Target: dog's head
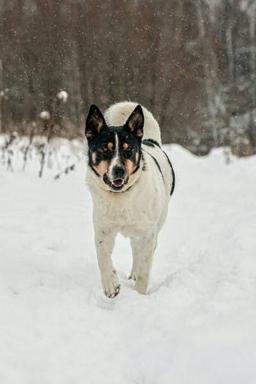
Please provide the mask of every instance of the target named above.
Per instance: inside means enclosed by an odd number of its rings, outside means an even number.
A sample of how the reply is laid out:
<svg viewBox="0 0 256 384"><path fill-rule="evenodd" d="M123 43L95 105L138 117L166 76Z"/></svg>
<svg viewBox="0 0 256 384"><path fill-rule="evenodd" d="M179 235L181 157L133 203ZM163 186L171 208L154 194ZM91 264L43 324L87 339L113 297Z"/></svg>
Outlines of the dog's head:
<svg viewBox="0 0 256 384"><path fill-rule="evenodd" d="M144 118L142 108L139 104L131 114L123 126L108 126L102 114L97 106L91 105L86 121L85 134L88 140L89 152L89 165L96 174L101 180L105 188L115 192L119 192L126 189L131 177L140 167L141 153L141 143L143 134Z"/></svg>

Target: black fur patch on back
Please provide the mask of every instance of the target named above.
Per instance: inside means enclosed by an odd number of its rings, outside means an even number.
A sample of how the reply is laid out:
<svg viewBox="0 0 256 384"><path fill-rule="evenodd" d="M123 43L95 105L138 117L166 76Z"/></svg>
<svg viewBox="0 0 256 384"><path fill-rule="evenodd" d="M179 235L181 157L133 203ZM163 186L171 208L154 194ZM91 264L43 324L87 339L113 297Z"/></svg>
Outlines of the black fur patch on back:
<svg viewBox="0 0 256 384"><path fill-rule="evenodd" d="M171 169L172 179L172 184L170 194L171 195L173 194L175 187L176 178L175 177L175 173L171 162L168 156L164 150L162 150L164 154L166 157Z"/></svg>
<svg viewBox="0 0 256 384"><path fill-rule="evenodd" d="M154 140L149 138L150 139L144 139L142 142L142 144L152 147L157 146L160 148L161 148L159 143L158 142Z"/></svg>
<svg viewBox="0 0 256 384"><path fill-rule="evenodd" d="M154 161L159 171L160 172L163 179L164 181L164 177L160 166L158 162L155 157L150 154L149 154Z"/></svg>
<svg viewBox="0 0 256 384"><path fill-rule="evenodd" d="M176 180L175 177L175 173L171 162L168 156L164 150L163 150L158 142L153 139L149 138L150 139L144 139L141 143L150 147L154 147L157 146L164 154L165 155L169 165L171 169L172 178L172 182L170 194L171 196L173 193L175 188L175 184ZM154 157L150 154L151 156L154 160L158 167L158 168L162 175L163 176L160 166Z"/></svg>
<svg viewBox="0 0 256 384"><path fill-rule="evenodd" d="M144 152L145 152L152 158L158 169L162 177L162 178L164 182L164 177L160 166L158 162L154 156L150 153L144 150Z"/></svg>

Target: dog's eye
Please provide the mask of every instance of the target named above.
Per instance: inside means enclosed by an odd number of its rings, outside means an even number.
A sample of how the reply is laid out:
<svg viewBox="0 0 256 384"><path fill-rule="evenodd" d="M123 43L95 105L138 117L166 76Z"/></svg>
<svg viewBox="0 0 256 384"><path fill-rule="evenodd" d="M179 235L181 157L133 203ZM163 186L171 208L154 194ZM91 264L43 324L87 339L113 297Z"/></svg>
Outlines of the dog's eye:
<svg viewBox="0 0 256 384"><path fill-rule="evenodd" d="M126 149L124 152L125 159L126 158L131 158L133 154L133 151L129 148L130 149Z"/></svg>

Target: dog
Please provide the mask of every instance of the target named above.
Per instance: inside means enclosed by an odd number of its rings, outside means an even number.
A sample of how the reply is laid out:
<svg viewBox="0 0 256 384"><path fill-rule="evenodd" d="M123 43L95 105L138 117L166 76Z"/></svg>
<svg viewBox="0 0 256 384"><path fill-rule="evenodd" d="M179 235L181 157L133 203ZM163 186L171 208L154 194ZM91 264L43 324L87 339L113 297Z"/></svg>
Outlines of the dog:
<svg viewBox="0 0 256 384"><path fill-rule="evenodd" d="M118 233L130 238L133 260L130 278L135 281L135 289L142 294L147 293L153 256L157 243L158 234L167 216L168 204L175 187L175 175L171 162L162 148L160 129L158 123L150 112L144 106L131 102L120 102L109 107L103 115L97 105L91 105L85 124L85 133L88 143L88 161L87 182L93 201L93 219L95 234L95 243L103 290L107 297L112 298L116 296L120 290L119 280L111 259L115 238Z"/></svg>

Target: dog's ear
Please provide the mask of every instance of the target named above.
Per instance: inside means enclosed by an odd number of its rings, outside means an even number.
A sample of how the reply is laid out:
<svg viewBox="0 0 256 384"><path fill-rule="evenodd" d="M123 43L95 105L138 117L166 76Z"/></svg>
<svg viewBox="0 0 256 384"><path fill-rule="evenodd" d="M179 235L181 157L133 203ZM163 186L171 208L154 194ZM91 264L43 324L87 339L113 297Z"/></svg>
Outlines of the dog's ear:
<svg viewBox="0 0 256 384"><path fill-rule="evenodd" d="M144 116L142 108L140 105L137 105L133 112L132 113L127 120L125 124L126 129L131 133L138 138L142 138L143 134L144 120Z"/></svg>
<svg viewBox="0 0 256 384"><path fill-rule="evenodd" d="M96 137L101 133L102 129L106 127L107 126L104 118L101 112L97 106L95 105L91 105L89 111L86 121L85 132L85 134L88 140L90 140Z"/></svg>

